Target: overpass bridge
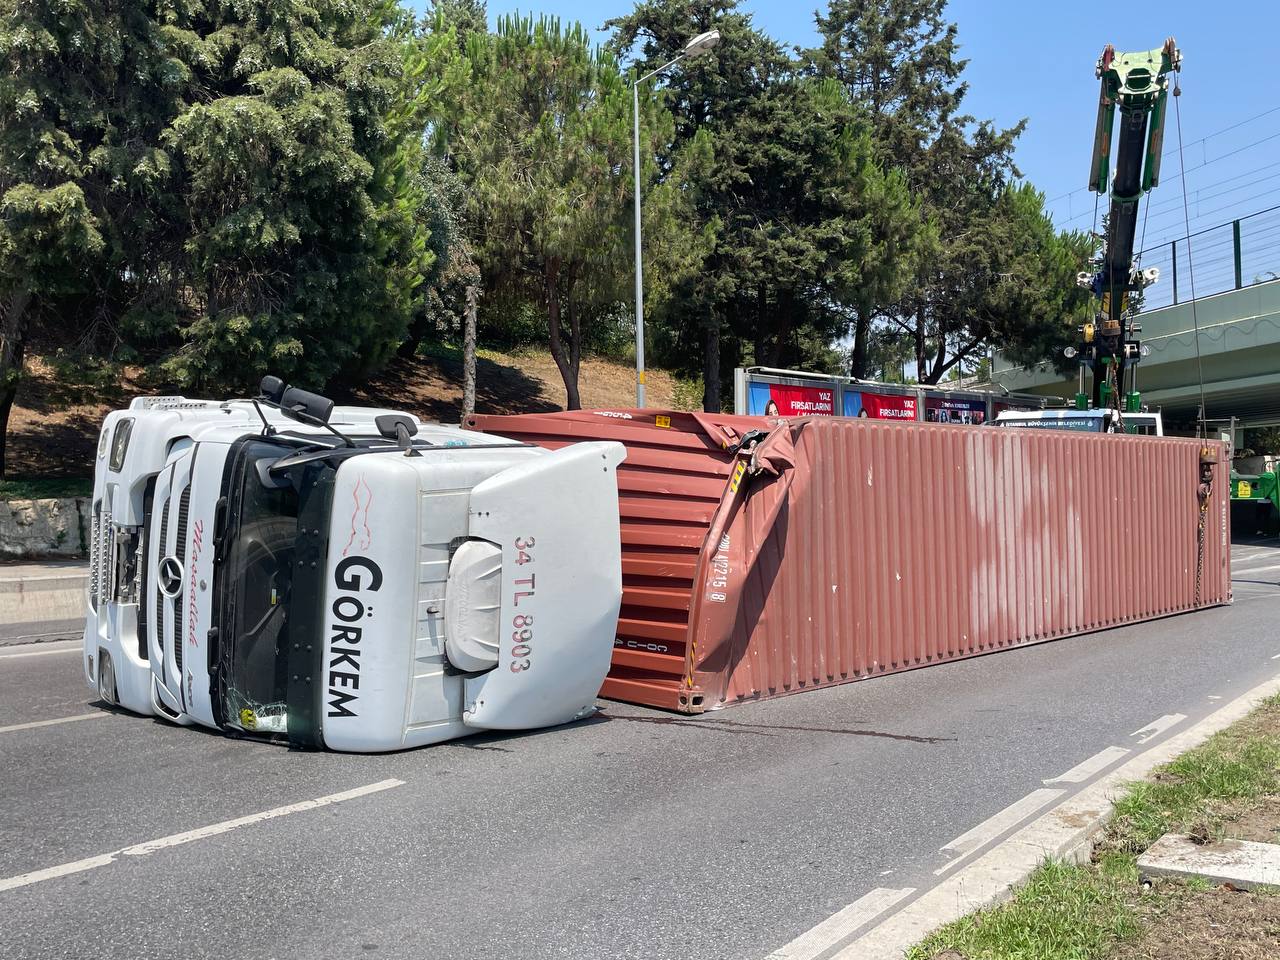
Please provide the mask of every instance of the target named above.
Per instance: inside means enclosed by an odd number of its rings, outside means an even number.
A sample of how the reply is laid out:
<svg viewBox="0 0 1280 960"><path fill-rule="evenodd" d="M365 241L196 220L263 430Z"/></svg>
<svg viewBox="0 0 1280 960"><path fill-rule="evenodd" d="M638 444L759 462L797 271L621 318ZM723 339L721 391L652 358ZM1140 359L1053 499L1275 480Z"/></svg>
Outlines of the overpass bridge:
<svg viewBox="0 0 1280 960"><path fill-rule="evenodd" d="M1203 374L1206 415L1209 419L1237 418L1239 429L1280 424L1280 206L1144 251L1142 266L1161 266L1161 282L1148 290L1140 320L1142 343L1151 351L1137 367L1138 386L1148 407L1161 410L1168 425L1192 425L1197 418L1200 401L1200 370ZM1043 363L1031 368L1017 366L996 353L992 380L1008 390L1071 400L1077 389L1076 365ZM1194 258L1196 299L1190 300L1191 273L1188 253Z"/></svg>

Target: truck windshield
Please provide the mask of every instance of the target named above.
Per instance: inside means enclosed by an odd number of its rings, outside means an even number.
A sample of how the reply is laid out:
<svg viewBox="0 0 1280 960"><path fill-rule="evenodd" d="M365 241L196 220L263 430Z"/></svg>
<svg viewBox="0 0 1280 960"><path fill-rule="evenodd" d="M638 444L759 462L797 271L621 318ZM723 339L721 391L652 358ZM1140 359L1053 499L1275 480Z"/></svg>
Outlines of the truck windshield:
<svg viewBox="0 0 1280 960"><path fill-rule="evenodd" d="M261 481L257 467L261 460L273 461L294 450L280 443L253 440L243 446L234 466L229 499L227 546L223 571L227 615L223 624L224 661L228 667L225 688L225 723L249 732L272 734L287 732L286 707L287 657L285 653L289 629L292 575L297 528L299 498L292 486L267 486Z"/></svg>

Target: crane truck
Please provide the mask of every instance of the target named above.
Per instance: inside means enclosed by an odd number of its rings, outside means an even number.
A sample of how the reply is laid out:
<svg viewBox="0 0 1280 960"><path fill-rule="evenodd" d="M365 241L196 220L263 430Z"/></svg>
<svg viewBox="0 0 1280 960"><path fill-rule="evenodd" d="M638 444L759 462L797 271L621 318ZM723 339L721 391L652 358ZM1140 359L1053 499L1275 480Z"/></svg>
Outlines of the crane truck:
<svg viewBox="0 0 1280 960"><path fill-rule="evenodd" d="M995 426L1031 426L1099 432L1164 435L1160 414L1144 412L1136 382L1136 367L1145 352L1136 335L1142 327L1131 315L1132 295L1159 281L1159 268L1137 265L1134 250L1140 199L1158 184L1168 98L1170 74L1181 71L1181 53L1172 37L1160 49L1120 54L1108 43L1094 67L1101 83L1088 188L1093 192L1110 195L1103 249L1095 270L1079 272L1076 283L1093 292L1097 305L1092 318L1079 327L1079 344L1065 348L1066 357L1079 359L1079 384L1073 410L1001 413L993 422ZM1113 139L1117 140L1114 177L1110 173ZM1092 376L1092 392L1085 390L1086 367Z"/></svg>
<svg viewBox="0 0 1280 960"><path fill-rule="evenodd" d="M621 594L617 468L625 449L613 442L580 443L554 452L516 441L419 421L396 411L344 406L268 376L256 398L220 401L145 396L106 416L98 447L91 511L91 558L83 649L85 679L108 704L182 725L200 725L233 735L285 740L294 747L376 752L430 744L484 730L526 729L563 723L589 714L609 666Z"/></svg>
<svg viewBox="0 0 1280 960"><path fill-rule="evenodd" d="M1067 354L1080 357L1081 384L1076 399L1077 409L1110 408L1120 413L1138 413L1142 399L1136 387L1136 366L1142 355L1141 342L1131 336L1142 329L1130 316L1130 295L1159 281L1159 268L1135 265L1134 247L1141 196L1158 185L1171 72L1181 71L1181 53L1171 36L1159 49L1134 53L1117 53L1109 43L1096 63L1095 72L1101 83L1088 189L1101 195L1111 191L1103 252L1096 272L1080 272L1076 281L1092 291L1099 305L1093 320L1082 325L1079 346ZM1084 393L1083 372L1087 365L1092 373L1092 398ZM1108 182L1113 136L1117 141L1114 177Z"/></svg>

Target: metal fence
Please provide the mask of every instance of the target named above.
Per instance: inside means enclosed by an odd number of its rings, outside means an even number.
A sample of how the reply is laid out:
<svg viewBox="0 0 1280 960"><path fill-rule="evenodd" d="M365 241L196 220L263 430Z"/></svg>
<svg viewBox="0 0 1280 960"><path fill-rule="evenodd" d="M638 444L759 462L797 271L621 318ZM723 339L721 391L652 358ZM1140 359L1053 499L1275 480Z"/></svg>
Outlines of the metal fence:
<svg viewBox="0 0 1280 960"><path fill-rule="evenodd" d="M1141 267L1159 267L1161 274L1160 282L1145 291L1144 311L1189 301L1193 298L1192 271L1194 266L1194 297L1199 298L1280 278L1280 204L1142 251L1139 255Z"/></svg>

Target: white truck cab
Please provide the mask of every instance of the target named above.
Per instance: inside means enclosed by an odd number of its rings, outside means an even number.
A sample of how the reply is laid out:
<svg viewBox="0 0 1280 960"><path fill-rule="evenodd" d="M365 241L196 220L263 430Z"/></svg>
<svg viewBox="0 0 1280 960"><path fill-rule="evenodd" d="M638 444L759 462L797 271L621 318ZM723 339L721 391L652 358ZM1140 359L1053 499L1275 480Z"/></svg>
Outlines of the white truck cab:
<svg viewBox="0 0 1280 960"><path fill-rule="evenodd" d="M1164 436L1161 414L1148 412L1124 413L1117 417L1112 409L1059 409L1053 410L1019 411L1001 411L991 423L995 427L1006 427L1066 430L1099 433L1121 433L1135 435Z"/></svg>
<svg viewBox="0 0 1280 960"><path fill-rule="evenodd" d="M616 468L625 452L619 443L581 443L553 451L375 409L344 407L267 377L262 398L221 402L173 397L144 397L107 416L99 442L92 507L91 562L83 653L86 678L104 700L138 713L234 733L287 739L294 746L364 752L387 751L439 742L483 730L536 728L589 715L609 665L622 592Z"/></svg>

